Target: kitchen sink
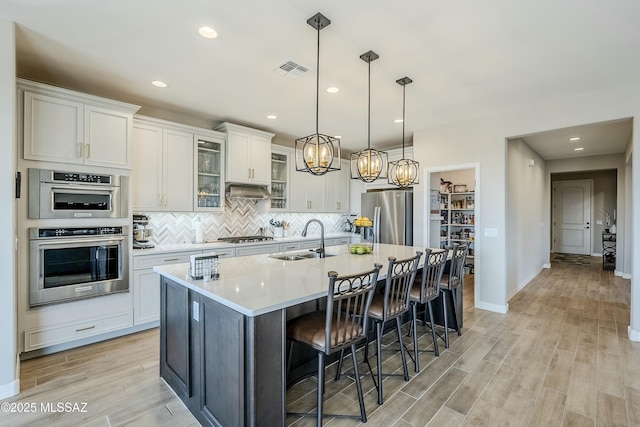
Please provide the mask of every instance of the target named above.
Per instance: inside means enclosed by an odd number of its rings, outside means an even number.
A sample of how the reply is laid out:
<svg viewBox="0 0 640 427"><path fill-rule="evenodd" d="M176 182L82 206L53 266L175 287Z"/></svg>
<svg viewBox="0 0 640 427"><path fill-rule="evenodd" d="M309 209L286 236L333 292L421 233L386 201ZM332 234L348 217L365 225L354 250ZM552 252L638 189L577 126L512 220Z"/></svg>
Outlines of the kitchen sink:
<svg viewBox="0 0 640 427"><path fill-rule="evenodd" d="M269 255L269 257L280 260L289 261L295 261L307 259L311 259L316 258L316 252L298 252L296 253L291 253L273 254ZM334 254L325 253L325 258L335 256Z"/></svg>

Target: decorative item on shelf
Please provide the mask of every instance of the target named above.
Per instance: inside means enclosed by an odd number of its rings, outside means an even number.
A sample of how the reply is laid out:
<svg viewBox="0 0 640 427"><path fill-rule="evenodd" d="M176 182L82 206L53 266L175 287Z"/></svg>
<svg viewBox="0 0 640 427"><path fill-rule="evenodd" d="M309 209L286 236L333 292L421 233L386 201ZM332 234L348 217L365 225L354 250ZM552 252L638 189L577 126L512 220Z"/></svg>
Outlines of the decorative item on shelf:
<svg viewBox="0 0 640 427"><path fill-rule="evenodd" d="M405 158L405 115L406 99L405 95L406 89L406 85L412 83L412 81L408 76L395 81L403 87L403 103L402 126L402 158L399 160L389 162L388 182L401 188L408 187L418 183L419 167L419 163L413 160Z"/></svg>
<svg viewBox="0 0 640 427"><path fill-rule="evenodd" d="M451 186L453 184L449 181L445 181L445 180L441 178L440 188L440 192L443 193L450 193L451 191Z"/></svg>
<svg viewBox="0 0 640 427"><path fill-rule="evenodd" d="M457 184L453 186L453 192L456 193L462 193L467 192L467 186L464 184Z"/></svg>
<svg viewBox="0 0 640 427"><path fill-rule="evenodd" d="M320 13L318 13L307 20L308 24L317 30L317 58L316 81L316 126L315 133L295 140L296 164L296 171L307 172L313 175L323 175L331 171L336 171L341 169L340 153L340 140L334 137L319 133L318 127L319 117L319 83L320 65L319 61L320 49L320 30L330 25L331 21Z"/></svg>
<svg viewBox="0 0 640 427"><path fill-rule="evenodd" d="M379 55L372 51L368 51L359 57L368 64L368 118L367 149L351 154L350 166L352 179L359 179L365 182L372 182L380 178L383 179L387 177L388 169L388 153L371 148L371 137L370 139L371 128L371 62L379 58Z"/></svg>

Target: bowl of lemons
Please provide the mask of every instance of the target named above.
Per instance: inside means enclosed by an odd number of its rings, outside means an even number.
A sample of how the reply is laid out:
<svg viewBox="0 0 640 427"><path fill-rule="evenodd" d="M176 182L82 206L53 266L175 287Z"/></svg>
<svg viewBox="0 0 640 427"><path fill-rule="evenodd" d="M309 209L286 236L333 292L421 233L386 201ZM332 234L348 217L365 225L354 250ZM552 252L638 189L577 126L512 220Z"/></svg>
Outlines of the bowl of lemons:
<svg viewBox="0 0 640 427"><path fill-rule="evenodd" d="M351 254L362 255L370 254L373 252L373 248L372 244L363 243L359 243L357 244L353 244L349 245L349 251Z"/></svg>
<svg viewBox="0 0 640 427"><path fill-rule="evenodd" d="M373 225L373 221L366 217L359 217L354 220L354 225L357 226L370 227Z"/></svg>

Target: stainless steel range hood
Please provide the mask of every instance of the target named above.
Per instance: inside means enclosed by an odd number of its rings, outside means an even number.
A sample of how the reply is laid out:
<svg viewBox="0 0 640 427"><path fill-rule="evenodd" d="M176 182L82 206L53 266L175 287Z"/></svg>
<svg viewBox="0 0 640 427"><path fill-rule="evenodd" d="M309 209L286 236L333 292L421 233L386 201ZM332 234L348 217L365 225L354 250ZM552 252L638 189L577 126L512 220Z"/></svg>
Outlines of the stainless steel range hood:
<svg viewBox="0 0 640 427"><path fill-rule="evenodd" d="M226 197L232 199L243 199L262 200L271 199L271 195L268 190L265 186L250 185L238 184L228 184L226 192Z"/></svg>

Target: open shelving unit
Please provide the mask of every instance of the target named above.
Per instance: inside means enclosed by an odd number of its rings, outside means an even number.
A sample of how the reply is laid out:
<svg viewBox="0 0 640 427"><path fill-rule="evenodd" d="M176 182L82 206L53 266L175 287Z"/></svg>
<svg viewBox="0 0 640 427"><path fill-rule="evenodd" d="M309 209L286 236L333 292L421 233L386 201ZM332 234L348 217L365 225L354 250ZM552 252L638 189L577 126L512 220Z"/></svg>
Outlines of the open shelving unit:
<svg viewBox="0 0 640 427"><path fill-rule="evenodd" d="M475 239L475 193L466 191L464 192L439 192L440 212L440 247L449 246L465 242L469 242L469 252L467 256L467 261L472 262L475 257L474 243Z"/></svg>

